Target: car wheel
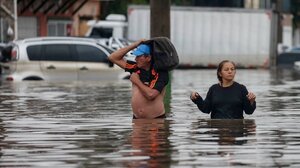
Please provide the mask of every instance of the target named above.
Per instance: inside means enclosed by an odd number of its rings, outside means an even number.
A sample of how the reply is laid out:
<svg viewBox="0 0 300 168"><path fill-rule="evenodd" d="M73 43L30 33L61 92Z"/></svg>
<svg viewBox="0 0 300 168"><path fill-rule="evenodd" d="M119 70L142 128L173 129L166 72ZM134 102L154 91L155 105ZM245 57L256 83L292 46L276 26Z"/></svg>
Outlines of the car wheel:
<svg viewBox="0 0 300 168"><path fill-rule="evenodd" d="M35 76L29 76L31 77L27 77L22 80L44 80L42 78Z"/></svg>

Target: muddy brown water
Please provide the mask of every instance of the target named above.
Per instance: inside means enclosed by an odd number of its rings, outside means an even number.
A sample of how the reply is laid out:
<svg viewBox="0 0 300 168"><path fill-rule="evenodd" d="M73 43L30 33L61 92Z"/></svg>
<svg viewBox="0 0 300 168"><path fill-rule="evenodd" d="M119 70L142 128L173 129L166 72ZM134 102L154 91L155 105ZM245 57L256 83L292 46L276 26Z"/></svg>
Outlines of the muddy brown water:
<svg viewBox="0 0 300 168"><path fill-rule="evenodd" d="M2 82L0 86L0 167L19 167L34 168L47 167L51 168L100 167L194 167L300 167L300 141L300 75L293 71L281 72L266 70L237 70L236 81L245 84L249 90L255 93L257 97L257 108L253 115L245 115L245 120L210 120L208 115L200 112L189 99L190 92L195 90L204 96L211 85L217 82L215 70L175 70L172 75L171 94L167 108L168 113L166 119L148 120L133 120L130 106L131 86L129 81L105 82L32 82L10 83Z"/></svg>

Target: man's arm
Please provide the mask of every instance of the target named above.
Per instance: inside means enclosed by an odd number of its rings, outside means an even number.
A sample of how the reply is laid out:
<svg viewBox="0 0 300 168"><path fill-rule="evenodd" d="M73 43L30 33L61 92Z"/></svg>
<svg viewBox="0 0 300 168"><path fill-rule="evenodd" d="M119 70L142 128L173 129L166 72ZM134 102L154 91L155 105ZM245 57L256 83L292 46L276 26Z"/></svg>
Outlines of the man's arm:
<svg viewBox="0 0 300 168"><path fill-rule="evenodd" d="M122 68L125 69L126 65L126 61L123 58L127 53L137 47L140 43L144 41L145 40L140 40L135 42L130 45L120 49L112 53L108 58L110 61L116 64Z"/></svg>
<svg viewBox="0 0 300 168"><path fill-rule="evenodd" d="M158 90L154 89L151 88L142 83L142 81L140 79L138 74L134 73L132 73L130 78L131 82L137 86L145 97L149 100L152 100L156 98L160 93Z"/></svg>

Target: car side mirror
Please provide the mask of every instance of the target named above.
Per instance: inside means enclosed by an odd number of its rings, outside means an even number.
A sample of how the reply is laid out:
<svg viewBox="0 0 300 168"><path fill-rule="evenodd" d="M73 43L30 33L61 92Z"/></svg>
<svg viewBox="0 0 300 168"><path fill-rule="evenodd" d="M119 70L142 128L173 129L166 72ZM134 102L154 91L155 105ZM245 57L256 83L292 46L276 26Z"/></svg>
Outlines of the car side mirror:
<svg viewBox="0 0 300 168"><path fill-rule="evenodd" d="M114 63L110 61L108 61L108 63L109 67L113 67L114 65Z"/></svg>

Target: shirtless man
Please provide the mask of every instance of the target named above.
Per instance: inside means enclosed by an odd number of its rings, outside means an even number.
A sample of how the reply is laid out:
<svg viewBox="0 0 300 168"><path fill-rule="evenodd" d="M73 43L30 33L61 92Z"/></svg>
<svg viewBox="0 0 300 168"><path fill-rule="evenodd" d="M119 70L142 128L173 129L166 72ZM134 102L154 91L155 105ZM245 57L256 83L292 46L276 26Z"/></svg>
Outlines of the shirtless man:
<svg viewBox="0 0 300 168"><path fill-rule="evenodd" d="M165 111L163 102L165 93L165 86L167 85L169 78L167 71L162 71L156 72L153 68L152 62L151 50L150 46L146 44L142 44L143 40L140 40L130 45L120 49L114 52L109 56L109 60L122 68L126 71L131 73L130 80L133 84L132 89L132 95L131 104L133 112L133 118L136 119L145 118L149 119L158 118L165 118ZM127 53L134 49L133 53L136 57L136 62L125 60L124 57Z"/></svg>

